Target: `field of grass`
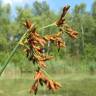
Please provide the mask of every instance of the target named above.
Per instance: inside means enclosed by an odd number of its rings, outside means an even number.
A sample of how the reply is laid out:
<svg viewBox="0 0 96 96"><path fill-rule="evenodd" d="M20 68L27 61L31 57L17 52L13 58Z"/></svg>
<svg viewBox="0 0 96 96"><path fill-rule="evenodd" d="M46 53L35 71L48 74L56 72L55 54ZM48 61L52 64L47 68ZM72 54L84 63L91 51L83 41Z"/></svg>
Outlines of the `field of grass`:
<svg viewBox="0 0 96 96"><path fill-rule="evenodd" d="M39 90L36 96L96 96L96 62L92 61L90 61L90 62L86 60L87 61L77 61L74 59L60 60L59 58L58 60L56 59L51 62L47 62L48 68L47 67L47 71L52 77L52 78L62 84L62 88L55 92L52 92L48 90L44 87L42 87L40 86ZM14 66L16 63L13 59L13 62L12 62L8 65L6 69L0 78L0 96L34 96L34 95L29 93L30 88L34 81L33 82L33 77L34 77L32 73L26 73L20 74L18 67ZM27 68L29 63L25 60L25 62L20 62L25 64L23 67ZM31 68L29 65L29 69Z"/></svg>
<svg viewBox="0 0 96 96"><path fill-rule="evenodd" d="M55 80L59 81L62 84L62 88L54 93L50 91L49 91L44 87L40 88L40 90L38 92L37 96L96 96L96 75L83 74L79 74L73 73L75 74L64 74L66 75L62 74L60 76L60 74L53 76ZM29 76L29 73L27 77L26 79L25 75L19 78L15 79L9 78L11 79L3 78L4 77L0 78L0 96L33 96L33 95L29 93L29 90L33 81L32 78L28 78L28 76L31 77L32 77L31 73Z"/></svg>

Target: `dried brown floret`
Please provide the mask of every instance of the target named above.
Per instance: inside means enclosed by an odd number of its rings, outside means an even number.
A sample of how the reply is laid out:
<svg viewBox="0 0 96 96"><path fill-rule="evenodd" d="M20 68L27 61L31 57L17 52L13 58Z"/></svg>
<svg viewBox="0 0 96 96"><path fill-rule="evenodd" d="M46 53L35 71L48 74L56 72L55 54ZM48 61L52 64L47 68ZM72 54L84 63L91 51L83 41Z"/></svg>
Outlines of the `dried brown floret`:
<svg viewBox="0 0 96 96"><path fill-rule="evenodd" d="M75 39L77 38L78 32L77 32L70 28L66 29L67 32L69 36L70 36Z"/></svg>
<svg viewBox="0 0 96 96"><path fill-rule="evenodd" d="M65 20L64 17L69 9L71 7L69 6L65 6L63 9L63 11L59 20L56 22L57 26L62 26L63 25Z"/></svg>
<svg viewBox="0 0 96 96"><path fill-rule="evenodd" d="M52 80L49 80L42 71L40 71L40 70L36 72L35 76L35 80L34 84L33 84L30 92L34 92L36 94L40 83L40 85L41 85L45 84L47 88L53 91L54 91L60 88L62 86L60 84Z"/></svg>
<svg viewBox="0 0 96 96"><path fill-rule="evenodd" d="M36 80L34 84L32 86L30 92L31 94L33 92L36 96L37 93L39 84L39 80Z"/></svg>

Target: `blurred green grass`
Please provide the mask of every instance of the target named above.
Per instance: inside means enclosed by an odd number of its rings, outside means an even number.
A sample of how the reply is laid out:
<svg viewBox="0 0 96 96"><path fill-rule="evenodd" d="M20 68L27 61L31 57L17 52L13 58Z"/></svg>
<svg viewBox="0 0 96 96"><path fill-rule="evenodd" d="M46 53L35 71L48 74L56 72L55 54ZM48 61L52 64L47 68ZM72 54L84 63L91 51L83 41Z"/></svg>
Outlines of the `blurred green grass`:
<svg viewBox="0 0 96 96"><path fill-rule="evenodd" d="M57 58L59 59L55 58L54 60L47 62L47 67L45 70L51 75L53 79L61 83L62 84L62 88L57 91L53 93L54 92L49 91L44 87L40 87L37 95L35 96L96 96L96 62L94 61L84 59L84 60L73 58L75 57L70 58L64 57L63 59ZM34 81L33 76L34 78L33 72L34 72L33 68L33 64L27 60L26 59L24 55L23 57L20 53L19 55L15 55L4 71L4 72L0 78L0 96L32 96L34 95L29 93L30 88ZM25 72L21 74L20 71L21 73L20 68L22 67ZM0 67L1 70L2 66L3 62ZM31 73L30 71L31 69Z"/></svg>
<svg viewBox="0 0 96 96"><path fill-rule="evenodd" d="M53 93L54 92L49 91L44 87L40 87L37 96L96 96L96 75L83 74L79 74L73 73L75 74L71 74L67 75L69 74L63 75L65 74L54 75L53 78L58 81L62 84L62 88L57 91ZM25 74L21 77L16 79L12 79L0 78L0 96L33 96L33 95L29 93L29 90L33 81L33 79L31 78L27 79L29 78L25 78ZM32 74L30 74L29 77L32 77ZM27 77L27 74L26 75Z"/></svg>

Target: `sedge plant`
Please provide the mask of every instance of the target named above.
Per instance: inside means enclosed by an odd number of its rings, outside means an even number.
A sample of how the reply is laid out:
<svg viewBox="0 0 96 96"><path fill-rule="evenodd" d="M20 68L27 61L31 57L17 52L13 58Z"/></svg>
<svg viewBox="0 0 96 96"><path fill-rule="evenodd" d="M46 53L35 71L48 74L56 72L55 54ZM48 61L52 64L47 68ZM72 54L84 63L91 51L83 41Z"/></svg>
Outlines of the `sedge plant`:
<svg viewBox="0 0 96 96"><path fill-rule="evenodd" d="M4 70L9 62L13 56L15 52L19 45L22 45L26 53L26 56L28 60L32 62L33 66L36 68L34 76L34 82L32 86L31 85L30 93L32 93L36 94L38 90L40 84L42 86L44 85L50 90L54 91L60 88L61 88L61 84L60 84L52 79L48 73L46 71L47 66L46 61L53 59L55 58L53 56L49 56L48 51L47 53L48 49L45 53L45 49L46 45L48 45L49 42L55 45L56 46L58 51L59 51L61 47L62 48L66 47L66 45L62 37L62 34L64 34L64 32L68 34L71 38L76 39L78 34L76 31L75 31L66 23L65 16L67 12L70 7L71 6L65 6L63 9L63 11L61 15L60 14L60 18L53 23L49 25L39 29L39 31L46 28L50 27L55 26L59 29L59 32L57 32L54 34L47 35L41 36L37 30L36 26L34 25L32 21L28 20L25 21L24 26L26 27L27 31L21 38L19 42L18 42L16 46L13 50L9 57L6 61L3 68L2 69L0 73L0 76Z"/></svg>

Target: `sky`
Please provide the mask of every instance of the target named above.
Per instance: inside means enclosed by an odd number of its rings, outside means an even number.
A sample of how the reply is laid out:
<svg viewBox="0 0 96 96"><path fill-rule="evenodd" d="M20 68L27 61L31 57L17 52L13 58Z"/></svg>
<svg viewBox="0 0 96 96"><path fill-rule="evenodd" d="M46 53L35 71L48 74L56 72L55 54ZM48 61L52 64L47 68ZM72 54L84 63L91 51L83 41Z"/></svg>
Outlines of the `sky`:
<svg viewBox="0 0 96 96"><path fill-rule="evenodd" d="M49 5L50 5L52 9L57 10L61 8L62 7L67 4L71 6L71 9L73 9L73 8L76 4L85 3L87 6L86 5L87 9L86 7L87 11L90 11L91 7L92 4L94 0L49 0L47 1Z"/></svg>
<svg viewBox="0 0 96 96"><path fill-rule="evenodd" d="M91 10L91 6L94 0L1 0L2 2L2 4L3 6L7 4L10 4L12 9L13 9L13 11L16 11L14 10L17 5L18 6L22 6L22 7L27 4L28 5L32 5L34 1L43 2L41 1L46 1L49 5L51 9L57 12L62 8L65 6L63 5L70 5L71 7L71 11L73 9L76 4L85 3L87 5L86 8L87 6L86 10L89 11ZM13 12L13 13L14 13L14 12Z"/></svg>

